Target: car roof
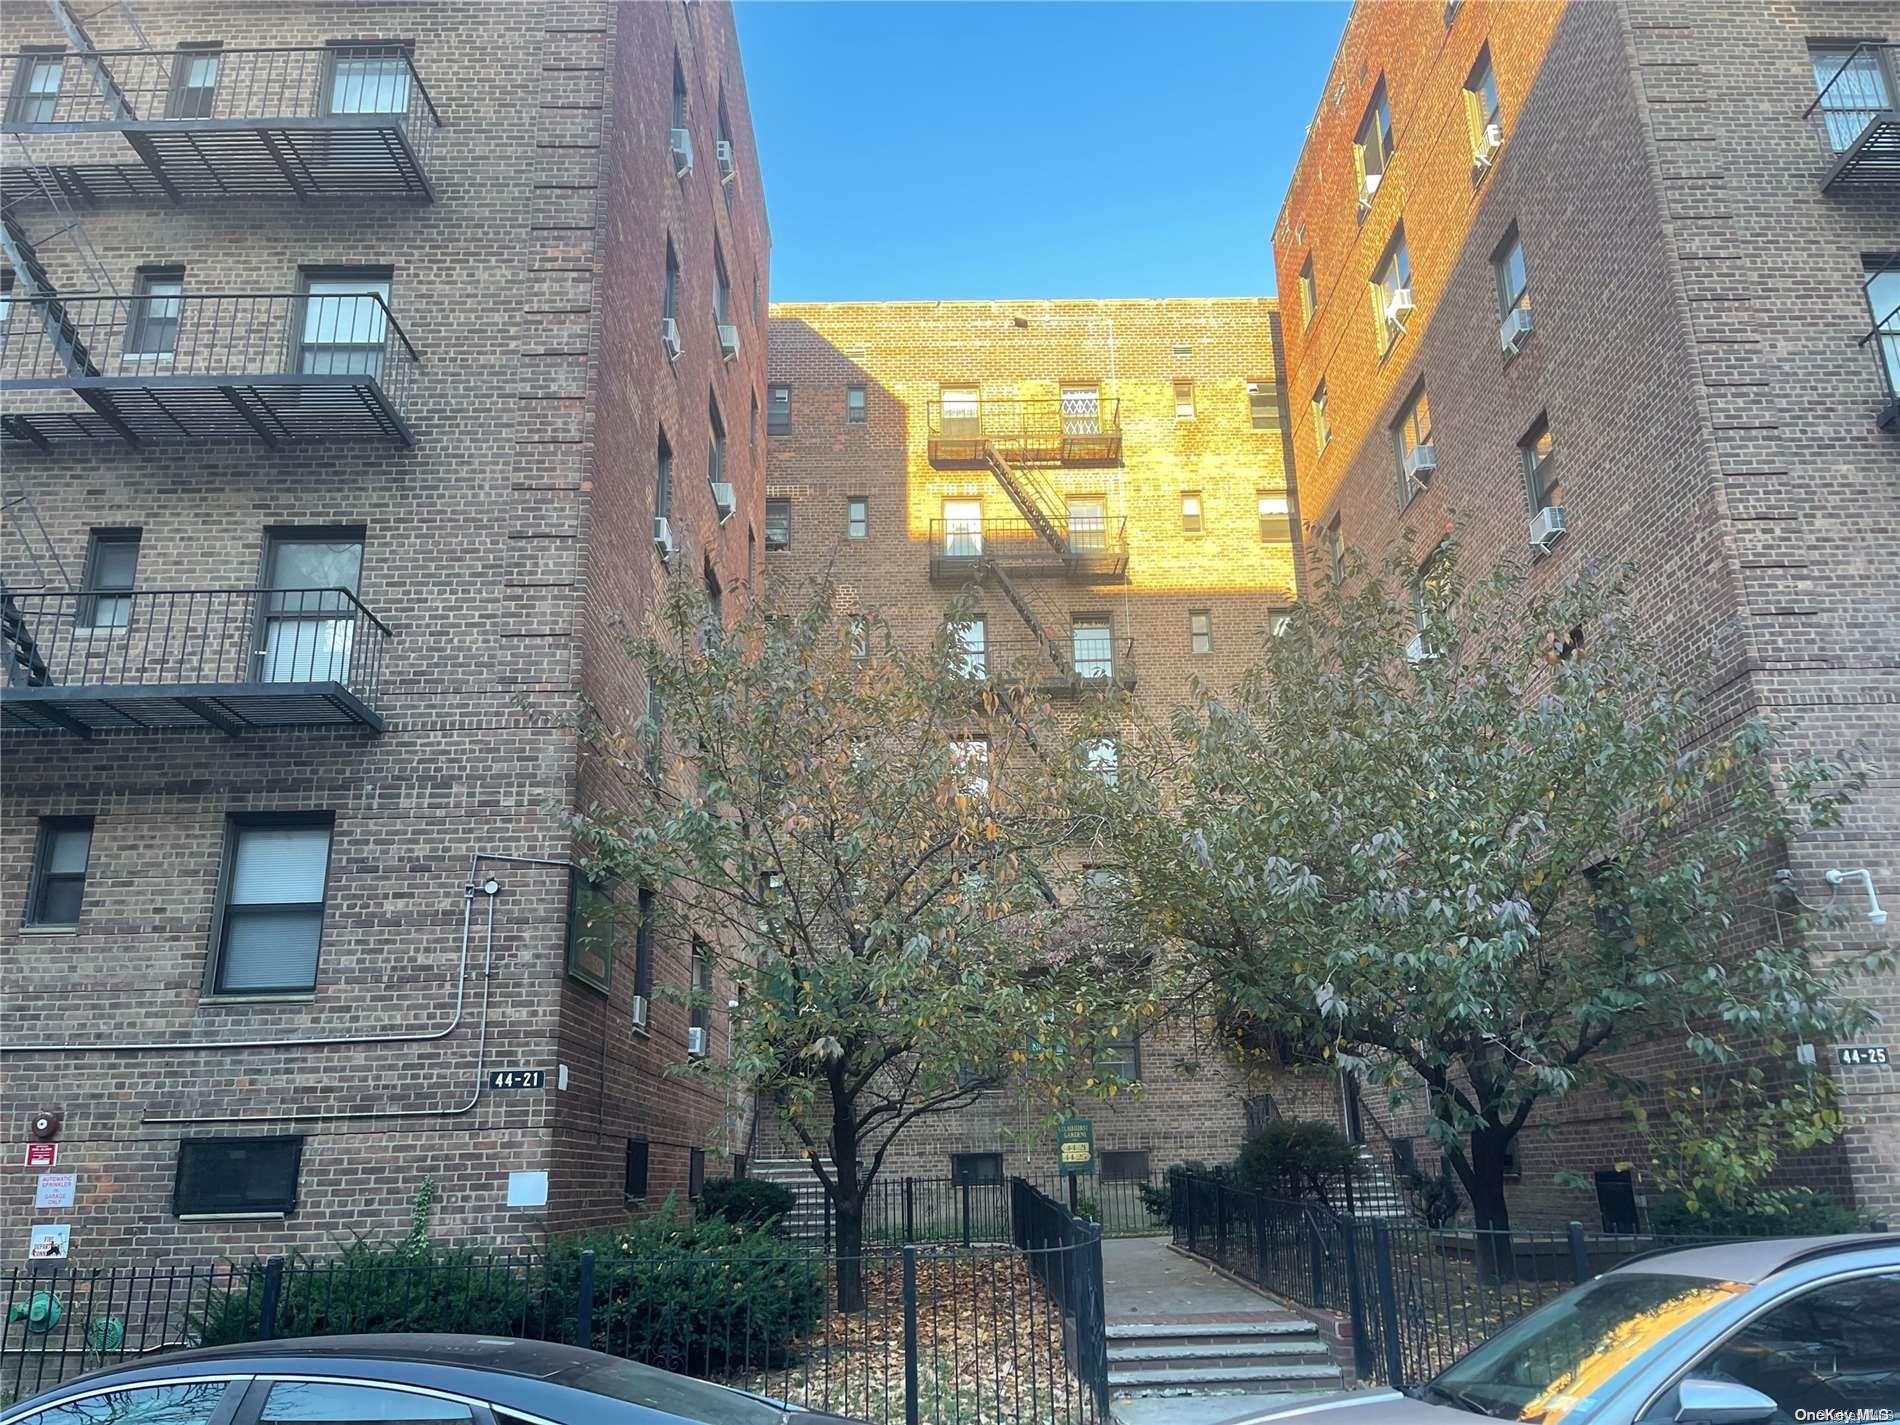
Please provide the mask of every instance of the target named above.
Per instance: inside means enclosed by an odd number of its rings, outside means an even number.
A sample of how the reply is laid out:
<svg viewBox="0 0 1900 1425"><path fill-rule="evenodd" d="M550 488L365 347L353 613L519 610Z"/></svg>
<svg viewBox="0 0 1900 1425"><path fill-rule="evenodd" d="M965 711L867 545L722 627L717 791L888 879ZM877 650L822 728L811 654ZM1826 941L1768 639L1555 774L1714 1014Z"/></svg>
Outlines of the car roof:
<svg viewBox="0 0 1900 1425"><path fill-rule="evenodd" d="M1665 1247L1636 1257L1614 1268L1611 1274L1624 1273L1666 1274L1756 1284L1792 1267L1820 1257L1887 1248L1892 1265L1900 1265L1900 1238L1882 1232L1825 1236L1741 1239L1703 1245L1689 1244Z"/></svg>
<svg viewBox="0 0 1900 1425"><path fill-rule="evenodd" d="M166 1366L207 1364L223 1368L238 1360L266 1361L282 1357L315 1358L429 1365L499 1372L543 1380L599 1363L596 1354L570 1346L538 1340L464 1334L382 1333L280 1339L165 1352L162 1361Z"/></svg>

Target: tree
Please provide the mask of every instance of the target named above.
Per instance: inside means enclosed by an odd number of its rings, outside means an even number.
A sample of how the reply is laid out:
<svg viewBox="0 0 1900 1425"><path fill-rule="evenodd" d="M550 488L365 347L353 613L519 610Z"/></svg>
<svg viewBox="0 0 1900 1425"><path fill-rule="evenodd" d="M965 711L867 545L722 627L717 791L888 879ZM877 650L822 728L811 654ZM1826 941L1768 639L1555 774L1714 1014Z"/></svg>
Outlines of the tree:
<svg viewBox="0 0 1900 1425"><path fill-rule="evenodd" d="M1875 959L1805 954L1793 907L1771 907L1771 873L1790 837L1832 823L1858 778L1812 760L1783 757L1764 723L1724 727L1658 658L1633 618L1626 574L1539 590L1508 571L1464 591L1448 548L1415 584L1399 563L1316 594L1227 698L1203 690L1169 725L1133 740L1103 818L1133 874L1129 895L1153 925L1183 941L1233 1011L1330 1044L1336 1064L1396 1089L1422 1080L1430 1095L1430 1132L1451 1162L1481 1229L1506 1230L1505 1152L1536 1109L1596 1082L1624 1092L1615 1056L1631 1044L1676 1042L1697 1062L1727 1073L1752 1055L1791 1056L1794 1042L1847 1035L1868 1016L1844 991ZM1510 1268L1508 1239L1490 1235L1499 1272Z"/></svg>
<svg viewBox="0 0 1900 1425"><path fill-rule="evenodd" d="M669 581L652 627L631 642L667 722L620 739L596 728L589 739L617 786L582 818L580 840L595 876L666 888L675 910L727 971L737 997L731 1060L694 1066L781 1105L835 1211L841 1309L862 1304L858 1262L867 1197L893 1141L917 1119L965 1108L984 1090L1014 1079L1058 1097L1070 1087L1119 1092L1107 1045L1138 1007L1125 978L1108 974L1077 913L1065 788L1086 770L1086 751L1029 693L973 678L949 633L915 647L896 646L876 615L840 613L828 584L799 607L757 605L722 633L687 580Z"/></svg>

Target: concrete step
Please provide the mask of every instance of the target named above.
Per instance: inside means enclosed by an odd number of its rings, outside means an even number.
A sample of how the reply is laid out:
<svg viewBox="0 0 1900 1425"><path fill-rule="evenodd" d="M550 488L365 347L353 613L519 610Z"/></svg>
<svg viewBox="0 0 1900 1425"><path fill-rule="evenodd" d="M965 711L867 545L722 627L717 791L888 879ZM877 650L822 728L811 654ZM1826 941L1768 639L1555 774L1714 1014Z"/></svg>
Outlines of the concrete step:
<svg viewBox="0 0 1900 1425"><path fill-rule="evenodd" d="M1220 1341L1308 1336L1316 1334L1314 1324L1301 1318L1290 1315L1255 1319L1206 1318L1193 1321L1143 1322L1115 1318L1106 1327L1106 1337L1112 1341L1185 1339L1199 1341Z"/></svg>
<svg viewBox="0 0 1900 1425"><path fill-rule="evenodd" d="M1326 1347L1316 1335L1309 1339L1261 1340L1249 1342L1211 1342L1187 1344L1137 1343L1110 1345L1107 1355L1110 1363L1130 1366L1142 1362L1172 1369L1191 1367L1253 1364L1314 1355L1327 1359Z"/></svg>
<svg viewBox="0 0 1900 1425"><path fill-rule="evenodd" d="M1171 1391L1198 1393L1208 1388L1253 1389L1274 1385L1284 1389L1322 1389L1338 1385L1344 1378L1339 1365L1315 1363L1275 1364L1189 1369L1109 1369L1108 1386L1133 1393Z"/></svg>

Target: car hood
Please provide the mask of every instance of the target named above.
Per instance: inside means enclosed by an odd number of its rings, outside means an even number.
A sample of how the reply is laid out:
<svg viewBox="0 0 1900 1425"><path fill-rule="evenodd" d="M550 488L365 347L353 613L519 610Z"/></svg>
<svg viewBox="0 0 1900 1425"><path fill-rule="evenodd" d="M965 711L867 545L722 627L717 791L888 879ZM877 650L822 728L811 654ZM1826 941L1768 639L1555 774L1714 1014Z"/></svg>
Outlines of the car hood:
<svg viewBox="0 0 1900 1425"><path fill-rule="evenodd" d="M1255 1411L1233 1418L1226 1425L1281 1425L1401 1425L1471 1425L1479 1418L1466 1411L1418 1400L1389 1389L1338 1393L1318 1399Z"/></svg>

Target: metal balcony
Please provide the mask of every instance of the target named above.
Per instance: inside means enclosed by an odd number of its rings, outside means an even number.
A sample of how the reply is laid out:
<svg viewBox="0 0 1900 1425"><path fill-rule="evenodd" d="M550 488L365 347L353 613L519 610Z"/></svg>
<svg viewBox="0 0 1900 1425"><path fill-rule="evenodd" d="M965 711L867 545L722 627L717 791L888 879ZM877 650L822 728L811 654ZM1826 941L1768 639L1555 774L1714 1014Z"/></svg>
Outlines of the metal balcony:
<svg viewBox="0 0 1900 1425"><path fill-rule="evenodd" d="M1877 419L1880 429L1900 433L1900 307L1894 307L1860 341L1860 345L1872 349L1881 385L1882 403Z"/></svg>
<svg viewBox="0 0 1900 1425"><path fill-rule="evenodd" d="M427 160L441 121L409 55L394 45L299 48L30 52L3 56L13 81L1 129L27 141L9 144L0 189L7 203L44 198L49 185L69 202L164 201L175 203L237 198L433 200ZM88 140L87 135L122 135L132 153L114 152L116 141Z"/></svg>
<svg viewBox="0 0 1900 1425"><path fill-rule="evenodd" d="M1071 400L1024 401L1012 399L984 399L973 402L928 402L928 459L942 469L986 466L990 447L1014 463L1086 466L1112 464L1120 459L1122 445L1117 399L1096 398L1084 404Z"/></svg>
<svg viewBox="0 0 1900 1425"><path fill-rule="evenodd" d="M271 447L360 440L414 444L402 407L420 358L381 297L371 293L337 295L287 294L188 294L145 298L14 296L0 334L0 391L7 399L0 430L5 450L49 452L60 443L117 439L134 445L220 437L255 437ZM22 399L28 392L50 404L35 410Z"/></svg>
<svg viewBox="0 0 1900 1425"><path fill-rule="evenodd" d="M1818 115L1834 159L1821 185L1825 189L1900 186L1900 109L1896 109L1896 55L1900 55L1900 43L1874 43L1857 45L1827 81L1805 113L1811 119Z"/></svg>
<svg viewBox="0 0 1900 1425"><path fill-rule="evenodd" d="M1044 645L1033 639L987 641L982 649L965 649L962 654L964 671L974 686L1028 687L1046 694L1071 697L1086 691L1128 690L1136 686L1133 640L1110 638Z"/></svg>
<svg viewBox="0 0 1900 1425"><path fill-rule="evenodd" d="M0 690L0 720L7 729L70 732L86 738L102 731L207 728L234 735L257 730L317 726L357 726L381 733L385 723L375 708L376 690L391 631L344 588L31 592L0 595L0 649L6 657L7 678Z"/></svg>
<svg viewBox="0 0 1900 1425"><path fill-rule="evenodd" d="M1077 516L1070 516L1062 526L1063 550L1054 549L1040 530L1025 520L985 520L980 529L961 521L931 520L929 576L934 584L960 586L980 576L988 565L1001 565L1018 575L1072 578L1089 582L1113 581L1125 577L1128 561L1125 518Z"/></svg>

